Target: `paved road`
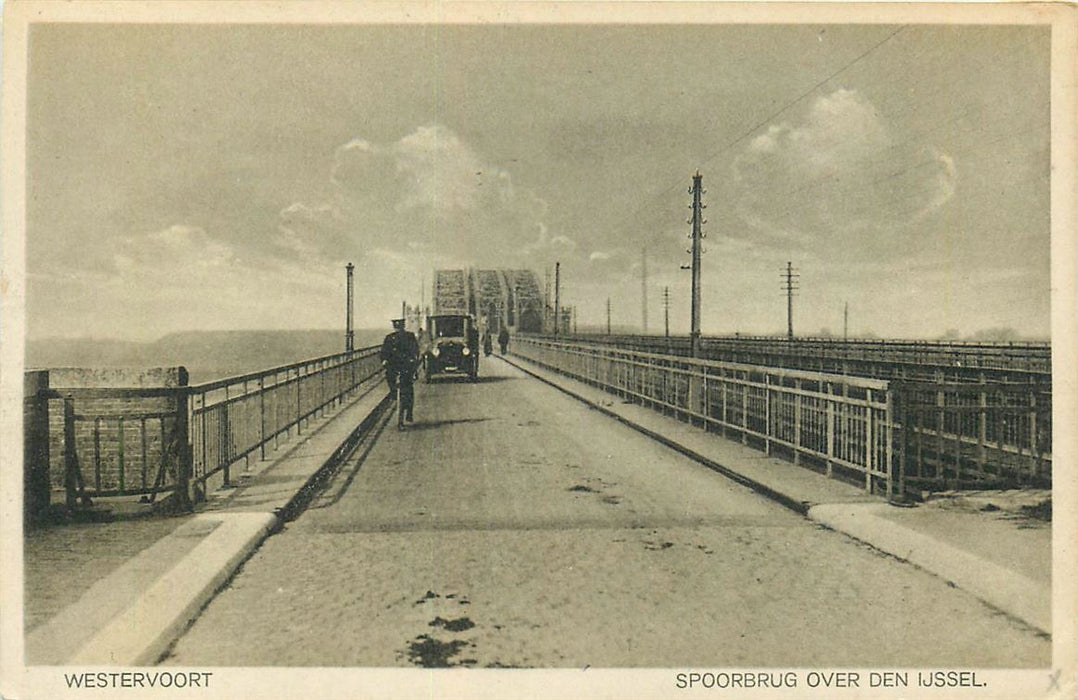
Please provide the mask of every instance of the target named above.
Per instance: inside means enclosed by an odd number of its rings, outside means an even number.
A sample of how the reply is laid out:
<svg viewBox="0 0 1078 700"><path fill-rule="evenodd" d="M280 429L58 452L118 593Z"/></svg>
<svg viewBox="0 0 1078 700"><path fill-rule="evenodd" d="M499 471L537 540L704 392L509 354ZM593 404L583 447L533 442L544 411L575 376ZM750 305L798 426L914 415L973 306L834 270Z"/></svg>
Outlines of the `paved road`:
<svg viewBox="0 0 1078 700"><path fill-rule="evenodd" d="M174 648L166 663L192 665L572 667L795 666L1010 667L1048 666L1051 642L929 574L827 531L589 409L495 359L485 361L480 384L451 381L417 386L416 424L401 434L389 423L367 455L350 460L303 515L265 543Z"/></svg>

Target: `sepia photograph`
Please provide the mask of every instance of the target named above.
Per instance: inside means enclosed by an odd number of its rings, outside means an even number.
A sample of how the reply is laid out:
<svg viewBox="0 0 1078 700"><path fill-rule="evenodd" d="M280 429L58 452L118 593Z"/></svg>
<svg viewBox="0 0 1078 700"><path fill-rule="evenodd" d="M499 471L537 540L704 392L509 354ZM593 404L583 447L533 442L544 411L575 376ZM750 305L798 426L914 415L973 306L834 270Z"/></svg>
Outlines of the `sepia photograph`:
<svg viewBox="0 0 1078 700"><path fill-rule="evenodd" d="M5 5L3 99L2 534L1 696L441 698L490 697L1073 697L1078 694L1075 567L1076 137L1076 17L1073 6L665 3L58 3L11 0Z"/></svg>

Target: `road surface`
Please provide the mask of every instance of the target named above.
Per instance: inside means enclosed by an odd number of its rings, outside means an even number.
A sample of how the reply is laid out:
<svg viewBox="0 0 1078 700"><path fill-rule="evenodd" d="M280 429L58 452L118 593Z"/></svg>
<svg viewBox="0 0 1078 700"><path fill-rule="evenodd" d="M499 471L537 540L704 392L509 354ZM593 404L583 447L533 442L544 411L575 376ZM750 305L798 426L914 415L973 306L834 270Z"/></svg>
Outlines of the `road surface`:
<svg viewBox="0 0 1078 700"><path fill-rule="evenodd" d="M264 666L685 667L1023 667L1050 665L1050 640L938 578L818 526L565 396L493 357L483 361L479 384L453 380L417 385L416 424L402 433L389 421L369 452L349 459L305 513L267 540L176 645L164 663L182 665Z"/></svg>

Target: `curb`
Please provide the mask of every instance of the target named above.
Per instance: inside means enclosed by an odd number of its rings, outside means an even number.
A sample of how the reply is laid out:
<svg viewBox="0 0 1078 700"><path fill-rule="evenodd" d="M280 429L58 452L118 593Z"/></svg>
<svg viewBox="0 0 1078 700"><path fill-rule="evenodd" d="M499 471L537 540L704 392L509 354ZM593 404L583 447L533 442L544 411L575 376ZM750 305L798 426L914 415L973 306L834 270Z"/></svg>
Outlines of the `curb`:
<svg viewBox="0 0 1078 700"><path fill-rule="evenodd" d="M82 647L68 663L72 665L101 665L145 666L154 664L205 605L274 528L278 521L275 516L265 513L234 513L215 515L200 515L192 522L212 527L212 531L191 551Z"/></svg>
<svg viewBox="0 0 1078 700"><path fill-rule="evenodd" d="M296 518L310 502L318 490L330 477L337 466L351 455L382 416L387 408L396 401L388 394L380 400L324 462L308 479L283 507L276 509L275 514L282 524Z"/></svg>
<svg viewBox="0 0 1078 700"><path fill-rule="evenodd" d="M890 506L883 504L828 504L814 506L809 510L808 518L828 528L839 532L880 551L912 564L949 582L995 608L1049 635L1052 630L1051 607L1051 587L1007 568L908 528L899 526L875 513Z"/></svg>

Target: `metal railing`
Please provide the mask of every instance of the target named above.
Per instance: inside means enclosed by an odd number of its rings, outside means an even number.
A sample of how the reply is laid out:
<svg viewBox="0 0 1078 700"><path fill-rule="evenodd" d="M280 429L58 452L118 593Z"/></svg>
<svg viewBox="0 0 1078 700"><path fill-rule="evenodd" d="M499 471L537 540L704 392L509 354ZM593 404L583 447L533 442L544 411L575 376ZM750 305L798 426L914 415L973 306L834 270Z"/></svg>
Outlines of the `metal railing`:
<svg viewBox="0 0 1078 700"><path fill-rule="evenodd" d="M701 358L710 360L784 367L831 373L850 374L886 379L935 379L941 373L945 378L978 382L987 373L989 379L1025 377L1031 375L1051 375L1051 343L1029 341L1001 342L887 340L816 338L800 337L789 340L783 337L763 336L706 336L701 339ZM685 356L691 354L688 336L665 336L620 334L606 335L592 333L559 338L568 341L617 346L628 350Z"/></svg>
<svg viewBox="0 0 1078 700"><path fill-rule="evenodd" d="M978 383L891 381L899 439L896 447L904 467L903 472L909 484L963 486L975 483L1047 487L1051 485L1052 447L1052 392L1050 379L1022 382L983 382Z"/></svg>
<svg viewBox="0 0 1078 700"><path fill-rule="evenodd" d="M189 392L192 478L196 491L196 500L204 496L207 478L223 472L223 483L231 483L231 465L256 453L259 459L265 460L267 447L275 447L294 430L300 435L306 421L343 402L360 389L378 385L383 372L379 356L379 347L369 347L360 350L309 360L254 373L191 386Z"/></svg>
<svg viewBox="0 0 1078 700"><path fill-rule="evenodd" d="M828 475L856 479L867 490L892 496L901 481L895 474L892 408L887 381L712 361L625 350L614 347L519 337L514 342L514 354L593 385L626 399L674 416L778 456L818 468Z"/></svg>

